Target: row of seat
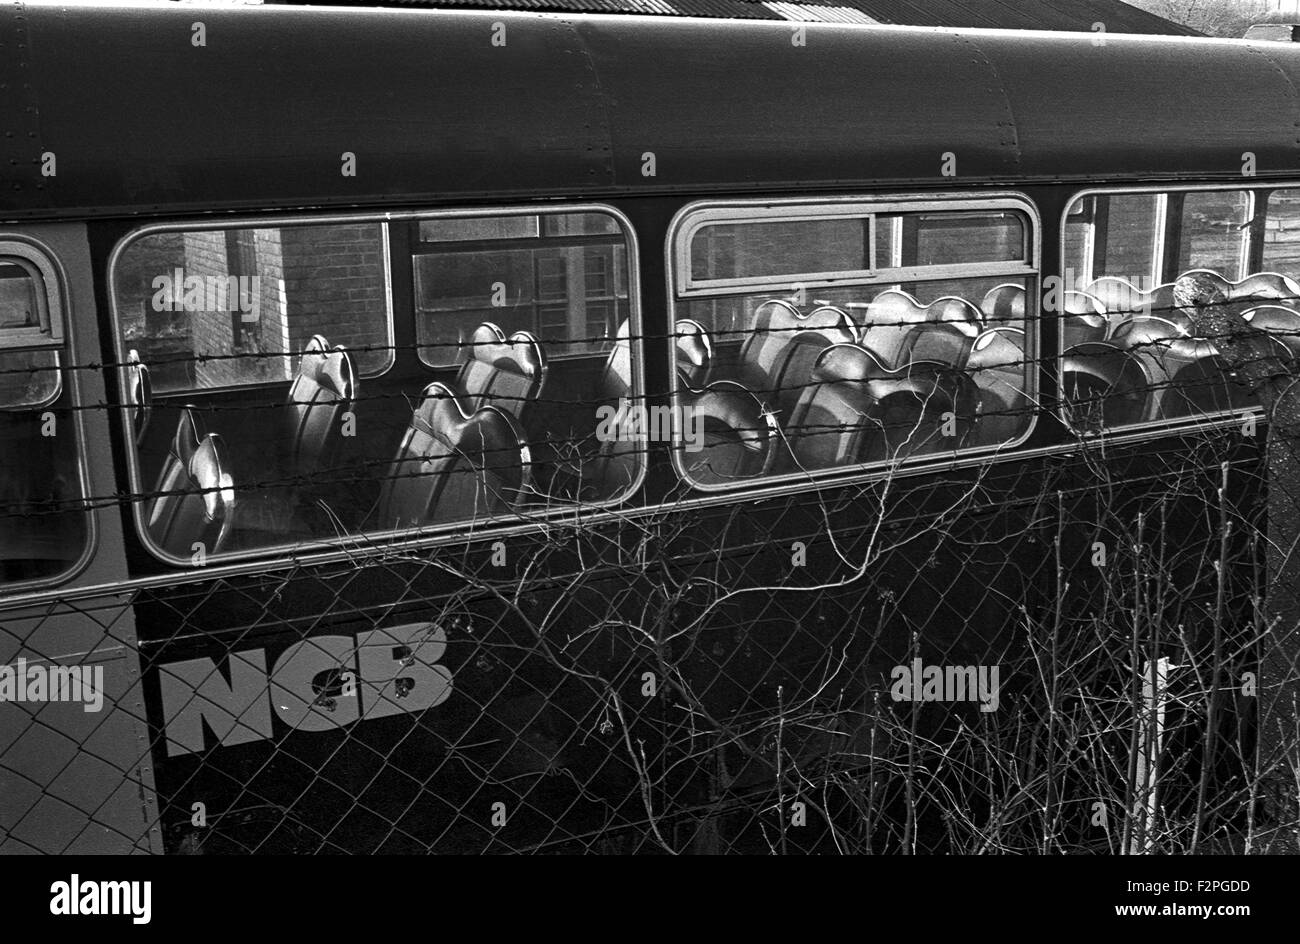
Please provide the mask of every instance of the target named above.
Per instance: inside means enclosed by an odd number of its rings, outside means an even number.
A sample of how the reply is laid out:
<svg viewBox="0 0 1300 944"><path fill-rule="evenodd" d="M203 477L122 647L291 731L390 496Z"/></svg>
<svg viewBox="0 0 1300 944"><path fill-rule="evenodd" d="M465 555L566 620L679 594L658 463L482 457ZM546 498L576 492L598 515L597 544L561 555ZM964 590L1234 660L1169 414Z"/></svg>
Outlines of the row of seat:
<svg viewBox="0 0 1300 944"><path fill-rule="evenodd" d="M1246 388L1233 384L1213 342L1197 336L1189 315L1176 306L1173 282L1145 291L1120 278L1101 277L1089 285L1089 297L1095 300L1097 312L1064 319L1063 391L1074 427L1086 431L1217 413L1248 406ZM1214 286L1225 300L1242 304L1244 321L1267 332L1278 356L1287 361L1300 355L1300 284L1278 273L1260 273L1234 282L1211 270L1195 269L1183 274L1178 280L1194 278Z"/></svg>
<svg viewBox="0 0 1300 944"><path fill-rule="evenodd" d="M702 449L685 457L695 480L715 484L779 470L816 469L1010 441L1023 426L1030 403L1025 390L1024 288L1005 284L987 293L978 306L953 296L924 304L901 290L884 290L867 306L865 326L836 306L821 305L805 312L777 298L758 305L733 369L718 377L713 342L702 325L689 319L677 322L678 404L702 425ZM589 441L563 457L546 436L530 435L529 419L546 386L548 367L543 345L527 331L507 336L495 325L476 329L454 383L429 383L415 404L368 525L386 530L484 516L546 500L611 496L636 478L640 461L637 437L620 434L631 415L616 414L613 435ZM1216 352L1208 342L1195 340L1160 292L1126 294L1114 285L1093 283L1115 305L1136 306L1117 318L1098 294L1067 293L1074 320L1061 374L1068 399L1101 406L1100 422L1113 426L1190 411L1226 408ZM226 546L235 523L235 477L219 433L204 432L193 407L182 408L146 514L155 540L172 554L188 555L197 541L211 554ZM339 450L343 415L355 407L358 382L349 352L317 335L306 345L283 408L278 468L292 481L309 481L330 468ZM1223 284L1229 294L1273 292L1277 300L1247 312L1253 324L1285 332L1279 349L1300 354L1300 311L1283 305L1300 291L1271 275ZM630 337L625 322L615 337L591 403L626 409L633 386ZM152 411L148 369L132 351L127 364L128 400L137 442L143 442ZM286 521L301 498L299 487L277 496L270 487L238 502L282 504L274 516Z"/></svg>
<svg viewBox="0 0 1300 944"><path fill-rule="evenodd" d="M804 312L784 300L769 300L757 305L731 377L756 395L768 412L779 418L794 466L805 468L873 461L925 451L1009 442L1026 424L1024 328L1009 323L987 326L978 308L954 296L924 305L905 292L887 289L872 300L864 328L841 308L825 304ZM846 441L830 445L840 435L823 429L833 417L835 429L845 428Z"/></svg>
<svg viewBox="0 0 1300 944"><path fill-rule="evenodd" d="M182 406L145 515L150 533L159 546L177 556L190 556L199 545L205 554L217 553L228 545L235 527L236 495L231 456L219 433L206 431L193 404ZM343 436L345 415L354 409L357 387L356 371L350 353L317 334L305 345L293 380L278 416L279 427L275 439L281 453L255 472L250 469L245 481L308 481L331 467ZM134 350L128 354L126 401L137 445L144 441L153 412L150 372ZM260 505L288 529L295 507L303 497L300 488L271 486L254 495L239 495L239 505Z"/></svg>

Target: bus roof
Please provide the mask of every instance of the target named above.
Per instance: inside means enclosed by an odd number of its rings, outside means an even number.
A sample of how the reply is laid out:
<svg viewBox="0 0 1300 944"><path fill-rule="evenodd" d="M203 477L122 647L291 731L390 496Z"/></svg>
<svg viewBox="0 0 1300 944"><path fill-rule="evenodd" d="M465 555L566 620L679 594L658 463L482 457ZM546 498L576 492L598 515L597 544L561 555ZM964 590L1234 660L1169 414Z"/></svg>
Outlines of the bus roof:
<svg viewBox="0 0 1300 944"><path fill-rule="evenodd" d="M1300 162L1300 50L1286 44L1144 36L478 11L131 4L86 6L8 3L0 13L0 216L184 213L225 208L324 206L677 191L697 193L876 186L925 187L958 181L996 185L1040 181L1241 179L1249 151L1260 179L1294 177Z"/></svg>

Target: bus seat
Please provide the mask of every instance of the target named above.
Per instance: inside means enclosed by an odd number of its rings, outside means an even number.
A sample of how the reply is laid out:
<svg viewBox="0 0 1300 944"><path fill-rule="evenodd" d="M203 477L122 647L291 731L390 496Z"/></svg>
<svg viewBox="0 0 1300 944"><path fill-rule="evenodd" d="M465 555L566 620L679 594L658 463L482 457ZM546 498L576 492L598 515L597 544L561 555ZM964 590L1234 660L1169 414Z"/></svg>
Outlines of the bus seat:
<svg viewBox="0 0 1300 944"><path fill-rule="evenodd" d="M1140 363L1119 344L1113 341L1080 343L1068 349L1062 358L1061 383L1064 411L1071 426L1078 432L1095 433L1102 429L1135 423L1143 419L1147 409L1146 376Z"/></svg>
<svg viewBox="0 0 1300 944"><path fill-rule="evenodd" d="M1266 331L1288 351L1288 361L1300 355L1300 313L1293 309L1274 305L1263 305L1249 310L1242 313L1242 319L1253 327Z"/></svg>
<svg viewBox="0 0 1300 944"><path fill-rule="evenodd" d="M993 327L981 334L972 345L965 367L980 393L979 419L972 437L966 444L971 446L993 445L1010 442L1028 427L1027 413L1032 406L1025 389L1025 334L1023 329L1003 325Z"/></svg>
<svg viewBox="0 0 1300 944"><path fill-rule="evenodd" d="M1062 347L1069 348L1077 344L1106 340L1111 330L1111 321L1108 317L1105 306L1099 298L1088 293L1070 291L1063 294L1061 326Z"/></svg>
<svg viewBox="0 0 1300 944"><path fill-rule="evenodd" d="M799 401L787 432L795 467L810 470L903 457L939 447L956 448L972 428L979 395L973 381L945 364L923 361L895 369L883 364L873 350L854 344L837 344L822 352L812 372L812 381ZM957 435L948 442L940 442L943 414L950 411L957 415Z"/></svg>
<svg viewBox="0 0 1300 944"><path fill-rule="evenodd" d="M1169 415L1170 404L1178 398L1173 397L1173 379L1188 358L1196 359L1202 355L1187 346L1196 344L1186 327L1169 317L1137 314L1131 316L1118 325L1111 340L1137 360L1145 373L1146 405L1140 421L1159 419Z"/></svg>
<svg viewBox="0 0 1300 944"><path fill-rule="evenodd" d="M887 289L876 296L866 309L866 321L861 330L861 344L873 353L881 364L891 369L901 367L909 361L909 352L916 342L912 334L918 325L937 323L949 325L972 340L981 332L983 317L979 309L963 299L947 296L925 305L908 293L897 289Z"/></svg>
<svg viewBox="0 0 1300 944"><path fill-rule="evenodd" d="M530 486L530 457L526 439L515 417L496 406L484 406L468 413L455 393L445 385L435 382L426 386L380 493L377 526L387 529L403 529L460 520L479 520L509 511L522 501Z"/></svg>
<svg viewBox="0 0 1300 944"><path fill-rule="evenodd" d="M178 557L189 557L195 553L194 544L201 544L205 555L222 551L229 537L235 503L233 483L224 465L220 437L214 433L202 435L193 407L187 406L181 410L171 448L160 475L156 490L147 507L148 530L155 542L166 552Z"/></svg>
<svg viewBox="0 0 1300 944"><path fill-rule="evenodd" d="M331 347L322 335L314 335L302 351L297 373L288 393L285 416L285 469L293 479L313 476L333 461L342 439L344 414L353 409L357 390L356 376L350 354L341 346Z"/></svg>
<svg viewBox="0 0 1300 944"><path fill-rule="evenodd" d="M127 363L126 401L128 408L128 415L136 446L142 445L152 414L152 390L149 369L141 360L137 350L132 349L128 352Z"/></svg>
<svg viewBox="0 0 1300 944"><path fill-rule="evenodd" d="M738 382L726 380L712 382L701 389L691 389L685 382L686 378L679 374L679 402L682 408L683 422L691 424L701 433L697 448L685 441L680 455L686 471L695 482L703 484L723 484L767 474L774 465L780 433L777 423L760 399Z"/></svg>
<svg viewBox="0 0 1300 944"><path fill-rule="evenodd" d="M979 305L985 322L990 328L1000 325L1023 324L1027 310L1027 295L1024 286L1014 283L1007 283L995 287L987 292Z"/></svg>
<svg viewBox="0 0 1300 944"><path fill-rule="evenodd" d="M517 419L524 420L529 406L539 398L545 383L547 368L545 352L536 337L527 331L519 331L507 337L497 325L486 321L476 329L471 337L469 353L456 379L456 388L462 399L465 409L472 413L483 407L495 406L510 413Z"/></svg>
<svg viewBox="0 0 1300 944"><path fill-rule="evenodd" d="M741 349L738 382L761 400L769 412L779 412L784 418L797 400L808 371L820 350L832 344L853 342L857 337L857 327L842 309L829 305L823 305L805 314L782 300L769 300L756 309L750 331Z"/></svg>
<svg viewBox="0 0 1300 944"><path fill-rule="evenodd" d="M920 362L935 362L960 371L964 369L975 338L965 333L961 325L949 323L928 323L916 326L910 330L905 338L898 366Z"/></svg>
<svg viewBox="0 0 1300 944"><path fill-rule="evenodd" d="M1162 401L1162 417L1204 416L1228 410L1250 407L1251 396L1245 385L1235 382L1234 376L1211 343L1202 339L1180 339L1174 343L1174 349L1167 360L1170 373L1169 391ZM1289 357L1289 352L1282 352Z"/></svg>

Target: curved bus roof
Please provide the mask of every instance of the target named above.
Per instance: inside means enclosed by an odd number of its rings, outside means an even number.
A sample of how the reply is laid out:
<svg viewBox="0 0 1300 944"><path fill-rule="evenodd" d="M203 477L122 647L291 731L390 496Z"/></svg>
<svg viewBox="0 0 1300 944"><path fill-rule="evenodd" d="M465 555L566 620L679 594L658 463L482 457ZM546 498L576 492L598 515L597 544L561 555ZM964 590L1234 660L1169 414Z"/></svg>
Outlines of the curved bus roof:
<svg viewBox="0 0 1300 944"><path fill-rule="evenodd" d="M1295 176L1300 159L1300 49L1284 44L1166 37L489 12L264 6L6 4L0 18L0 214L3 218L286 205L308 206L532 195L596 195L641 192L935 185L949 151L963 182L1241 178L1244 151L1254 153L1259 178ZM342 174L343 153L355 154L355 177ZM653 153L655 176L642 172Z"/></svg>

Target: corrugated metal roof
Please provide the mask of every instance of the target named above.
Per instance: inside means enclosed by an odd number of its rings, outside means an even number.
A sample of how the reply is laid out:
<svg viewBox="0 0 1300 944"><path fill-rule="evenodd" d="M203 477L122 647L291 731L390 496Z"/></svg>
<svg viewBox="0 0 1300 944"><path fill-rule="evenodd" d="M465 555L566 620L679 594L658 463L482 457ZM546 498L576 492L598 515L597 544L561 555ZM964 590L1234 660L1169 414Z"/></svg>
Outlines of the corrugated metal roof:
<svg viewBox="0 0 1300 944"><path fill-rule="evenodd" d="M833 22L859 24L872 24L880 22L860 10L849 6L807 3L779 2L765 2L761 4L779 14L784 18L792 21Z"/></svg>
<svg viewBox="0 0 1300 944"><path fill-rule="evenodd" d="M875 23L922 26L1076 31L1087 32L1100 22L1107 32L1166 35L1202 35L1196 31L1130 5L1122 0L803 0L794 3L787 0L351 0L320 0L331 5L509 9L568 12L633 13L658 15L745 19L780 19L809 22ZM313 0L265 0L269 3L309 3Z"/></svg>
<svg viewBox="0 0 1300 944"><path fill-rule="evenodd" d="M882 22L905 25L1021 29L1090 31L1095 23L1103 23L1107 32L1151 34L1201 35L1195 31L1130 5L1122 0L837 0L850 3Z"/></svg>

